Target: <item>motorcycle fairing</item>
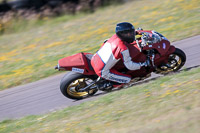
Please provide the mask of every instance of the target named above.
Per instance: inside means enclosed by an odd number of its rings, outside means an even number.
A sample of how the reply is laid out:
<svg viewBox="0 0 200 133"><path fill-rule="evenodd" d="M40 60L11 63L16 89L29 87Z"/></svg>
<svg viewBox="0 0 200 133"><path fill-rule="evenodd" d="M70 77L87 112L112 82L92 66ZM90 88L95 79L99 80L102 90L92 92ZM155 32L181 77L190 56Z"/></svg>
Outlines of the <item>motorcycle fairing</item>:
<svg viewBox="0 0 200 133"><path fill-rule="evenodd" d="M166 55L166 54L168 51L170 47L170 42L166 40L163 40L158 43L150 44L149 44L142 48L144 49L142 50L155 49L159 52L161 56Z"/></svg>

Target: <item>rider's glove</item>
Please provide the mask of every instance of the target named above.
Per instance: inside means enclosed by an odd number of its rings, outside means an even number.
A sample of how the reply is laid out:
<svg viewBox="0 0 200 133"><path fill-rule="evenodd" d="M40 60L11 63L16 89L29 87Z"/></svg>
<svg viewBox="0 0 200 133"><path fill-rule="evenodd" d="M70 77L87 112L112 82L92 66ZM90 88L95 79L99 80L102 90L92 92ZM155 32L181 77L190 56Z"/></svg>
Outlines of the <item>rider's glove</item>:
<svg viewBox="0 0 200 133"><path fill-rule="evenodd" d="M150 59L148 59L144 62L139 64L142 66L140 67L144 67L147 73L149 71L151 67L151 63Z"/></svg>
<svg viewBox="0 0 200 133"><path fill-rule="evenodd" d="M140 64L141 67L151 67L151 64L150 59L147 59L145 62L141 63Z"/></svg>

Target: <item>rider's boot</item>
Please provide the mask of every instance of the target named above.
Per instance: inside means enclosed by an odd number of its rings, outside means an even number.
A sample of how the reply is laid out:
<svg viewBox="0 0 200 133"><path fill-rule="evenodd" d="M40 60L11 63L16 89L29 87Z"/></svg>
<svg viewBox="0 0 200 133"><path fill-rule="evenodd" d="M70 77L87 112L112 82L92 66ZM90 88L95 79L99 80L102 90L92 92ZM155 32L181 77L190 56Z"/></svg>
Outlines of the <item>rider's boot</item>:
<svg viewBox="0 0 200 133"><path fill-rule="evenodd" d="M101 83L97 85L98 89L103 91L107 91L112 90L113 86L112 82L108 81L104 80L106 81L104 81Z"/></svg>
<svg viewBox="0 0 200 133"><path fill-rule="evenodd" d="M123 83L119 83L111 81L102 81L104 82L98 85L99 89L100 90L105 91L109 91L113 89L113 88L117 88L118 89L122 88L124 84Z"/></svg>

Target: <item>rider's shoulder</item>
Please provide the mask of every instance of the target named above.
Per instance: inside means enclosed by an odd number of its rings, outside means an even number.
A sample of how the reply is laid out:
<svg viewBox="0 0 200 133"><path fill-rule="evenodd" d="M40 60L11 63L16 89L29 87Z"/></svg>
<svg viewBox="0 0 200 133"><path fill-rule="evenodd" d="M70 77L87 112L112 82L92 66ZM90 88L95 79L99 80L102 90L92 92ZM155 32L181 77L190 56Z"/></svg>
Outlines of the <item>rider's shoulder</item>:
<svg viewBox="0 0 200 133"><path fill-rule="evenodd" d="M109 43L113 46L111 47L118 47L120 49L126 49L126 42L122 41L115 33L110 39L108 39L107 43Z"/></svg>

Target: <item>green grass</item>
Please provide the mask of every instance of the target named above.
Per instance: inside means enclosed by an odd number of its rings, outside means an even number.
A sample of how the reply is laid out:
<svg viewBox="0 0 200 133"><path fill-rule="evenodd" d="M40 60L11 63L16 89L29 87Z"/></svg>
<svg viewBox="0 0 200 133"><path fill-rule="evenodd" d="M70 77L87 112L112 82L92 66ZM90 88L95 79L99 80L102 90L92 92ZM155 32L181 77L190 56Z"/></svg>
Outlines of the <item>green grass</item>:
<svg viewBox="0 0 200 133"><path fill-rule="evenodd" d="M116 23L126 21L133 23L135 27L141 27L144 29L153 29L165 35L169 40L174 41L200 34L200 30L199 10L200 4L198 0L167 0L163 1L157 0L142 0L138 1L134 1L119 5L111 6L97 10L94 14L80 14L76 16L63 16L56 18L45 18L44 20L16 21L10 21L4 34L0 36L0 70L1 68L0 77L0 90L35 81L45 77L60 73L53 69L56 64L58 59L80 52L89 52L94 53L100 46L104 40L112 36L114 33Z"/></svg>
<svg viewBox="0 0 200 133"><path fill-rule="evenodd" d="M190 71L184 71L178 74L169 75L149 82L144 84L135 86L118 91L112 92L100 97L96 100L83 103L77 106L69 107L63 110L43 115L35 116L30 116L17 120L6 120L0 123L0 133L6 133L10 132L19 133L25 132L32 133L39 133L46 132L50 133L61 132L74 133L78 132L85 133L91 132L92 133L129 133L127 132L136 133L199 133L200 129L199 123L200 123L200 76L200 68L197 68Z"/></svg>

